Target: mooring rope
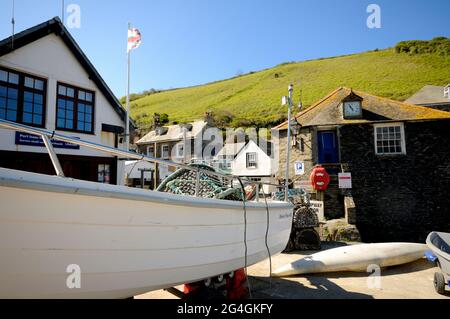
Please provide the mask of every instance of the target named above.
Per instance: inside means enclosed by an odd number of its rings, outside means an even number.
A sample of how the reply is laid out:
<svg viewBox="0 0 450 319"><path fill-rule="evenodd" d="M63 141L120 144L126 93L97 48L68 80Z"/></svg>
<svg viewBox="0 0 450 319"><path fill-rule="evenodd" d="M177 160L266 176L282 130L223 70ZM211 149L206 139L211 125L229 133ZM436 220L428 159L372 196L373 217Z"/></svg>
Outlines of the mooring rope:
<svg viewBox="0 0 450 319"><path fill-rule="evenodd" d="M268 254L269 262L269 287L271 290L272 286L272 257L270 251L270 249L268 243L268 236L270 224L270 216L268 204L265 192L264 193L264 189L262 189L263 196L265 201L267 220L267 224L265 236L265 243Z"/></svg>
<svg viewBox="0 0 450 319"><path fill-rule="evenodd" d="M245 249L244 264L244 272L246 276L246 280L249 292L250 299L253 299L252 295L250 282L248 278L247 267L248 260L247 259L248 250L247 243L247 213L246 206L245 189L244 185L240 177L238 177L238 180L241 186L242 192L243 205L244 213L244 245Z"/></svg>

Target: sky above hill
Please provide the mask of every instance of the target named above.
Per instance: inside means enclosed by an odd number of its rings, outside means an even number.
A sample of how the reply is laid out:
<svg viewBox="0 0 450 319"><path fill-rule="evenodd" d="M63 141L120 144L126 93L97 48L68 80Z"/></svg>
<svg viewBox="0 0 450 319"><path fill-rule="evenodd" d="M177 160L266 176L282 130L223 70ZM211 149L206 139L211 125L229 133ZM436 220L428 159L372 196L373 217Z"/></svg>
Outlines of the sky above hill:
<svg viewBox="0 0 450 319"><path fill-rule="evenodd" d="M132 52L132 71L131 92L138 92L151 88L163 89L190 86L227 78L243 73L260 70L288 61L298 61L353 53L394 46L398 41L416 39L429 39L439 36L450 37L449 0L344 0L319 0L136 0L132 1L114 0L66 0L64 5L77 4L80 9L80 27L68 29L118 97L126 94L126 38L128 21L142 32L142 46ZM62 0L15 0L16 31L21 31L56 16L62 16ZM0 39L11 35L11 16L13 0L0 0ZM381 28L369 28L366 21L372 12L366 13L369 4L377 4L381 10ZM65 22L68 27L67 19L76 18L76 14L65 12Z"/></svg>

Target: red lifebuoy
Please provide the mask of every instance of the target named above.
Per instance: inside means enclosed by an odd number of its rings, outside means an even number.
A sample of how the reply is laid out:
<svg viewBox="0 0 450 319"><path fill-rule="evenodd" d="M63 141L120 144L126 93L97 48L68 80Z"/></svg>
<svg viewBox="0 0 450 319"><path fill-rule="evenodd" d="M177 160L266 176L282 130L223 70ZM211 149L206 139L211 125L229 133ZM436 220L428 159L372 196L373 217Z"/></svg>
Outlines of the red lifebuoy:
<svg viewBox="0 0 450 319"><path fill-rule="evenodd" d="M316 166L312 171L310 177L310 179L312 187L316 190L323 191L327 189L330 182L330 177L328 173L326 172L325 168L321 166Z"/></svg>

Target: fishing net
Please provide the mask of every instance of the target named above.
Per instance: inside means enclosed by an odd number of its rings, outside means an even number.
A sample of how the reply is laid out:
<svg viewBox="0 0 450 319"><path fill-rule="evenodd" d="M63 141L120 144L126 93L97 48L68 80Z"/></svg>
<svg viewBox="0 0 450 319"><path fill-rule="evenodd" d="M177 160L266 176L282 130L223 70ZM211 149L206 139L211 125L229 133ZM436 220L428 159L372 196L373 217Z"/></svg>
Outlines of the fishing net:
<svg viewBox="0 0 450 319"><path fill-rule="evenodd" d="M199 185L198 196L200 197L221 199L242 201L242 192L241 188L234 188L227 184L225 180L203 172L200 172L199 177ZM157 191L166 192L181 195L186 195L195 196L197 176L197 171L181 168L163 180L163 181L157 189ZM190 166L199 168L203 170L214 172L216 171L212 167L202 164L191 164Z"/></svg>
<svg viewBox="0 0 450 319"><path fill-rule="evenodd" d="M284 251L289 252L295 250L303 250L320 249L321 246L320 237L315 228L319 226L319 220L317 214L311 206L309 196L304 189L288 189L288 199L294 204L292 227L290 238L287 246ZM275 200L284 200L285 196L285 192L283 191L274 193L273 198Z"/></svg>
<svg viewBox="0 0 450 319"><path fill-rule="evenodd" d="M303 189L289 189L288 192L288 198L294 205L299 204L307 205L308 207L310 204L309 200L310 201L308 193ZM273 200L284 201L285 199L285 191L283 190L281 191L275 192L272 197Z"/></svg>

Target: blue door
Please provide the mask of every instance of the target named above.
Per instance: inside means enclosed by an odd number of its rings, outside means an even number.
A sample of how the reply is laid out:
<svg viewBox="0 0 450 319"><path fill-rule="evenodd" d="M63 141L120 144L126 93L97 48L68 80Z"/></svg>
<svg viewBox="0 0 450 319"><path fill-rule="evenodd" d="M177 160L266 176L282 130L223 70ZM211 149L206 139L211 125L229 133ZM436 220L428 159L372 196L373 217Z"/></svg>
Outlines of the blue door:
<svg viewBox="0 0 450 319"><path fill-rule="evenodd" d="M318 131L318 160L319 164L332 163L339 163L339 158L336 131Z"/></svg>

